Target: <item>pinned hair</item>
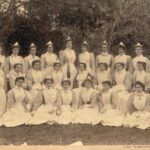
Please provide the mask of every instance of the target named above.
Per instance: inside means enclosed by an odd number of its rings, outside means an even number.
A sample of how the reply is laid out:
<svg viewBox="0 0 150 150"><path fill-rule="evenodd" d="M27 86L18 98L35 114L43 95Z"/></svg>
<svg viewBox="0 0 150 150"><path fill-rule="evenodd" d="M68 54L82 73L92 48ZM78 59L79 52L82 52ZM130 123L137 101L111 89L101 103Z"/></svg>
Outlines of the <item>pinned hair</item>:
<svg viewBox="0 0 150 150"><path fill-rule="evenodd" d="M144 90L145 90L145 86L144 83L143 83L140 81L136 81L135 83L135 87L136 85L140 85L143 89Z"/></svg>
<svg viewBox="0 0 150 150"><path fill-rule="evenodd" d="M36 63L40 63L41 65L41 61L39 60L33 60L32 62L32 66L33 68Z"/></svg>
<svg viewBox="0 0 150 150"><path fill-rule="evenodd" d="M18 76L17 78L16 76L15 83L15 84L20 80L26 81L24 80L26 79L22 76Z"/></svg>

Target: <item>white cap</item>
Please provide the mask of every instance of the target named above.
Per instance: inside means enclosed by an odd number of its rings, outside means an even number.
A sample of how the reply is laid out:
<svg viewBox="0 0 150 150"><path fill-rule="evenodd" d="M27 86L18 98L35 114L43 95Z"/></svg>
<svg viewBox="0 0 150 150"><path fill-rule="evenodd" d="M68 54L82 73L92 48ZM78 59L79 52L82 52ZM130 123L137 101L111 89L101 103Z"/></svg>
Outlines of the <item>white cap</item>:
<svg viewBox="0 0 150 150"><path fill-rule="evenodd" d="M69 35L66 39L66 42L71 41L71 37Z"/></svg>
<svg viewBox="0 0 150 150"><path fill-rule="evenodd" d="M19 47L19 43L17 42L13 44L13 47Z"/></svg>
<svg viewBox="0 0 150 150"><path fill-rule="evenodd" d="M138 42L136 45L136 47L143 47L141 46L143 45Z"/></svg>
<svg viewBox="0 0 150 150"><path fill-rule="evenodd" d="M30 44L30 48L33 47L35 47L35 45L36 44L32 43Z"/></svg>
<svg viewBox="0 0 150 150"><path fill-rule="evenodd" d="M107 45L108 44L106 40L104 40L102 44L103 45Z"/></svg>
<svg viewBox="0 0 150 150"><path fill-rule="evenodd" d="M53 44L50 40L49 43L48 41L46 45L53 45Z"/></svg>

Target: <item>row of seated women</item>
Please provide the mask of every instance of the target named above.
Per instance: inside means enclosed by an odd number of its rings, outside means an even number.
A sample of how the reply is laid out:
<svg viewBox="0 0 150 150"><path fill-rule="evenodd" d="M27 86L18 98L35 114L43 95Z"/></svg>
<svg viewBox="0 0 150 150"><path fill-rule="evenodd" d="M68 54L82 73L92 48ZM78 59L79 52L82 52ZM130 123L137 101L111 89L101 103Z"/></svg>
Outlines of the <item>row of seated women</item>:
<svg viewBox="0 0 150 150"><path fill-rule="evenodd" d="M139 81L135 82L134 91L130 93L128 91L123 84L121 85L112 86L111 81L102 81L102 89L100 90L95 89L93 85L93 81L90 76L83 81L82 87L73 89L71 89L71 81L68 79L63 79L62 83L62 89L57 89L53 87L53 80L51 77L47 77L43 80L42 89L38 90L35 98L32 97L30 92L24 89L23 86L25 79L24 77L17 77L15 81L15 87L7 93L6 97L4 90L0 90L1 102L0 108L1 112L0 119L0 126L13 127L21 125L37 125L45 123L52 124L68 124L72 123L77 124L101 124L105 126L115 126L134 127L142 129L150 128L150 95L145 92L145 85Z"/></svg>

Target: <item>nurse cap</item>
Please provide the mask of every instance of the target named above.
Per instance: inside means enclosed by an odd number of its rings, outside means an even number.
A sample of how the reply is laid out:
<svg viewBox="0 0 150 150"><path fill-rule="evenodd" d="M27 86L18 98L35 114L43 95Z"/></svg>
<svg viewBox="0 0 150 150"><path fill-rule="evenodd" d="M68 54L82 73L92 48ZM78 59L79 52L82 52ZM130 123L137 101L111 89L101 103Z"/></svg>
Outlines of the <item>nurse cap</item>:
<svg viewBox="0 0 150 150"><path fill-rule="evenodd" d="M141 43L138 42L135 46L136 47L143 47Z"/></svg>
<svg viewBox="0 0 150 150"><path fill-rule="evenodd" d="M107 41L105 39L102 43L102 45L108 45Z"/></svg>
<svg viewBox="0 0 150 150"><path fill-rule="evenodd" d="M37 46L33 43L31 43L30 46L30 48L35 47Z"/></svg>
<svg viewBox="0 0 150 150"><path fill-rule="evenodd" d="M53 79L51 75L49 75L45 77L43 81L44 83L45 84L47 80L51 80L53 83Z"/></svg>
<svg viewBox="0 0 150 150"><path fill-rule="evenodd" d="M66 79L65 77L62 81L62 85L64 82L69 82L67 83L71 84L71 80L70 79L66 77Z"/></svg>
<svg viewBox="0 0 150 150"><path fill-rule="evenodd" d="M72 43L71 37L69 35L66 40L66 42L67 42L71 41Z"/></svg>
<svg viewBox="0 0 150 150"><path fill-rule="evenodd" d="M119 45L119 47L123 47L125 50L126 47L124 43L122 42L120 42Z"/></svg>
<svg viewBox="0 0 150 150"><path fill-rule="evenodd" d="M13 44L12 47L19 47L19 43L17 42Z"/></svg>
<svg viewBox="0 0 150 150"><path fill-rule="evenodd" d="M86 40L83 42L83 45L87 45L88 47L88 44Z"/></svg>
<svg viewBox="0 0 150 150"><path fill-rule="evenodd" d="M50 40L49 43L48 41L46 45L48 46L49 45L53 45L53 44Z"/></svg>
<svg viewBox="0 0 150 150"><path fill-rule="evenodd" d="M55 67L55 65L60 64L61 65L60 61L58 59L56 62L55 61L53 66Z"/></svg>

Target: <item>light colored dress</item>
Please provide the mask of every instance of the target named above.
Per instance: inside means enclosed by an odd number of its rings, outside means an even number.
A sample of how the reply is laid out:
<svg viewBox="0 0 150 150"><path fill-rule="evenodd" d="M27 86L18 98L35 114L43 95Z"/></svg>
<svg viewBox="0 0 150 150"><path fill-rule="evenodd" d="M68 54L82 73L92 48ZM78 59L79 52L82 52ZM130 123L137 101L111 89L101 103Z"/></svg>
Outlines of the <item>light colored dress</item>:
<svg viewBox="0 0 150 150"><path fill-rule="evenodd" d="M126 118L124 124L124 126L129 127L134 127L142 129L145 129L150 127L150 96L143 92L141 93L139 93L135 92L131 94L128 101L127 106L127 113Z"/></svg>
<svg viewBox="0 0 150 150"><path fill-rule="evenodd" d="M70 78L71 82L71 86L73 86L73 82L76 76L77 72L77 70L74 63L75 63L76 57L75 51L71 49L65 49L65 50L60 52L60 61L63 66L62 65L62 70L65 78ZM70 77L67 76L68 74L69 71Z"/></svg>
<svg viewBox="0 0 150 150"><path fill-rule="evenodd" d="M45 123L52 121L53 123L53 120L56 114L56 109L55 105L57 101L58 95L58 91L56 89L52 88L49 89L45 87L42 91L38 91L40 92L38 93L33 105L33 110L36 106L37 110L35 110L35 112L33 116L29 122L25 124L33 125L37 125Z"/></svg>
<svg viewBox="0 0 150 150"><path fill-rule="evenodd" d="M62 89L62 88L61 84L64 76L62 71L57 71L53 70L51 74L51 76L54 82L53 85L54 88L58 89Z"/></svg>
<svg viewBox="0 0 150 150"><path fill-rule="evenodd" d="M97 93L95 89L91 88L87 89L88 88L82 88L80 95L79 103L82 103L80 104L79 104L79 108L75 111L72 117L72 123L81 124L95 124L98 111L98 108L96 104L97 100Z"/></svg>
<svg viewBox="0 0 150 150"><path fill-rule="evenodd" d="M88 72L89 73L93 75L94 73L95 75L95 61L94 54L93 53L89 53L87 50L86 52L84 52L80 54L79 55L79 63L82 62L80 63L85 63L86 65L86 69Z"/></svg>
<svg viewBox="0 0 150 150"><path fill-rule="evenodd" d="M6 64L6 57L2 55L0 55L0 58L1 68L5 73L6 69L5 67L7 66L5 66Z"/></svg>
<svg viewBox="0 0 150 150"><path fill-rule="evenodd" d="M50 75L53 70L53 66L56 61L57 63L58 58L56 54L47 52L41 56L41 61L42 69L44 69L44 71L46 74L46 76Z"/></svg>
<svg viewBox="0 0 150 150"><path fill-rule="evenodd" d="M27 106L26 104L28 103L29 99L28 95L24 89L22 88L15 87L15 88L9 91L8 94L8 100L6 113L3 114L2 119L2 124L7 127L14 127L25 124L31 117L30 113L26 111Z"/></svg>
<svg viewBox="0 0 150 150"><path fill-rule="evenodd" d="M32 69L32 62L35 60L37 60L41 59L37 56L32 56L30 53L30 55L24 58L25 62L26 69L26 73L30 70Z"/></svg>

